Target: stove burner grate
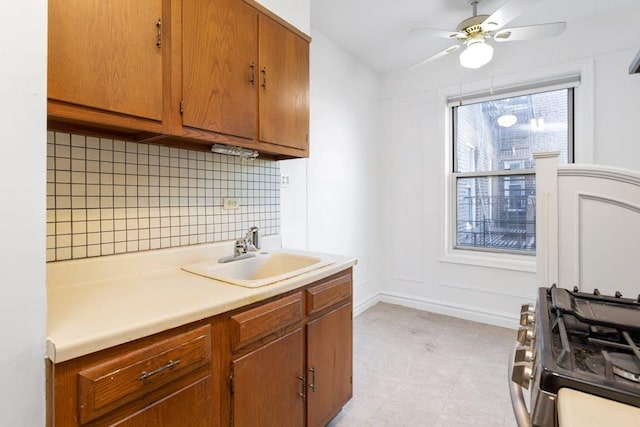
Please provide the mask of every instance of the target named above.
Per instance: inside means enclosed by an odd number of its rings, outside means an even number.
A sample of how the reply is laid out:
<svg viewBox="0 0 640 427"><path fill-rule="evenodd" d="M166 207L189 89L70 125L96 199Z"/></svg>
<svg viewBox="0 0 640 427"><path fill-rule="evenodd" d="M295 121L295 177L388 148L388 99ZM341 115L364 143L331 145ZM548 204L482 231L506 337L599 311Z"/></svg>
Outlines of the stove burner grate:
<svg viewBox="0 0 640 427"><path fill-rule="evenodd" d="M612 372L622 378L632 381L636 383L640 383L640 360L635 355L622 353L613 353L609 355L612 368Z"/></svg>

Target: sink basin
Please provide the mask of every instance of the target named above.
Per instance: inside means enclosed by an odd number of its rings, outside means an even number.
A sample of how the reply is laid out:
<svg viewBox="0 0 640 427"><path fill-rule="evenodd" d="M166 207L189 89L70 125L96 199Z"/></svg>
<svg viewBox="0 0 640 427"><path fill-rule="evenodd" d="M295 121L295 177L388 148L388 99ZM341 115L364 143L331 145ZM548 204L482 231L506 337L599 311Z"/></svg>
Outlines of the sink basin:
<svg viewBox="0 0 640 427"><path fill-rule="evenodd" d="M182 270L213 279L250 288L255 288L275 283L334 263L334 261L317 257L285 252L276 252L274 253L258 254L254 257L225 263L219 263L215 261L207 261L183 266Z"/></svg>

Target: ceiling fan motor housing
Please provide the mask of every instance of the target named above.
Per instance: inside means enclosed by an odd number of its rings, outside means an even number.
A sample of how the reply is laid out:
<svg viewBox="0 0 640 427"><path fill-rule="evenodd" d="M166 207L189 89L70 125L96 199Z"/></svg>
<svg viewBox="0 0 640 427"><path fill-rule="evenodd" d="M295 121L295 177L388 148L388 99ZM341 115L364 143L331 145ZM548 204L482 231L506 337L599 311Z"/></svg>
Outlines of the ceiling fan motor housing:
<svg viewBox="0 0 640 427"><path fill-rule="evenodd" d="M490 16L488 15L478 15L467 18L463 21L457 26L456 30L461 33L465 33L469 37L473 37L484 32L481 24Z"/></svg>

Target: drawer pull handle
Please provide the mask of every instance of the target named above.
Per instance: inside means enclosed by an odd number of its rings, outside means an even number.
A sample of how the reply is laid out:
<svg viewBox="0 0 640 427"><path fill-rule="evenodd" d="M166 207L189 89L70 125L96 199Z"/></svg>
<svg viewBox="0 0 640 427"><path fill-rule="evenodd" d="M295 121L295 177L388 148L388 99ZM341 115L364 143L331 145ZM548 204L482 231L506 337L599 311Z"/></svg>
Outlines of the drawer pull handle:
<svg viewBox="0 0 640 427"><path fill-rule="evenodd" d="M149 372L143 371L138 378L139 381L143 381L161 372L171 368L180 364L180 360L170 360L167 364Z"/></svg>

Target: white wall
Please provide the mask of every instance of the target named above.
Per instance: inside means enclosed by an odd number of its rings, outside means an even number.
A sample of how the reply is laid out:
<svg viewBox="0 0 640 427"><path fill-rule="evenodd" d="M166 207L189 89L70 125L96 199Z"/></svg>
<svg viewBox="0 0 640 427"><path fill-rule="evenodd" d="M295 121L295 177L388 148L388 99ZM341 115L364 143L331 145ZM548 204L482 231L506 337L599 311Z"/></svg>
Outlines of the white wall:
<svg viewBox="0 0 640 427"><path fill-rule="evenodd" d="M536 289L535 272L530 262L513 263L506 269L486 266L453 262L445 253L445 184L448 171L446 130L444 126L445 108L442 97L443 88L489 89L491 82L513 81L533 75L553 75L570 69L586 71L585 78L579 90L579 134L576 143L586 147L579 156L599 163L640 170L640 137L637 130L637 120L640 115L640 75L627 75L627 68L638 49L632 16L617 16L613 13L598 21L571 26L557 39L498 45L491 64L478 70L462 70L458 65L457 54L414 70L397 72L383 77L381 88L382 123L380 129L384 160L381 168L384 185L381 197L382 223L385 233L381 245L384 250L380 262L388 262L383 278L383 300L504 326L514 326L520 303L534 301ZM615 38L601 36L616 33Z"/></svg>
<svg viewBox="0 0 640 427"><path fill-rule="evenodd" d="M379 263L378 245L380 228L378 210L379 205L378 140L377 134L379 81L373 73L314 28L312 33L310 98L311 104L310 131L310 158L281 162L281 173L291 175L291 187L281 189L282 233L284 246L323 252L353 255L359 259L354 271L354 303L357 311L365 308L368 301L378 293Z"/></svg>
<svg viewBox="0 0 640 427"><path fill-rule="evenodd" d="M3 134L2 154L0 158L0 184L2 196L2 209L0 213L0 283L2 295L0 299L0 410L0 424L4 426L39 426L45 423L44 391L45 387L44 367L46 315L45 272L45 251L46 93L47 3L43 0L27 0L6 3L0 16L0 55L3 59L0 69L0 124Z"/></svg>
<svg viewBox="0 0 640 427"><path fill-rule="evenodd" d="M310 18L310 0L256 0L261 4L306 34L310 34L311 29Z"/></svg>

